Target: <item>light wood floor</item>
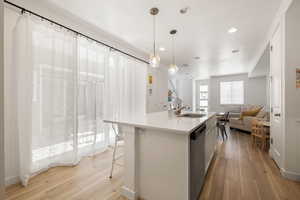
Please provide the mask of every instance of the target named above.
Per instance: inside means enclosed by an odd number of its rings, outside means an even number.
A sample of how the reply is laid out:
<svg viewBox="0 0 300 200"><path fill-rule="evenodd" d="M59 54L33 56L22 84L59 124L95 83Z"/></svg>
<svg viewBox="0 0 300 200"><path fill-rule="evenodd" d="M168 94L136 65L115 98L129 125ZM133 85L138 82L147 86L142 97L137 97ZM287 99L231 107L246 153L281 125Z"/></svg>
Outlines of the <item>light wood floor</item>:
<svg viewBox="0 0 300 200"><path fill-rule="evenodd" d="M232 130L228 140L219 146L217 153L207 175L204 187L199 200L300 200L300 183L289 181L281 177L279 170L269 155L252 146L250 135Z"/></svg>
<svg viewBox="0 0 300 200"><path fill-rule="evenodd" d="M300 183L289 181L282 178L277 167L267 154L260 151L252 147L249 135L232 130L229 139L224 143L220 143L216 155L207 175L204 187L199 200L300 200ZM96 200L126 200L121 197L119 192L122 181L122 167L116 166L114 177L111 181L107 178L109 173L111 156L111 151L107 151L94 157L85 159L77 166L72 168L64 167L54 168L32 179L26 189L19 185L10 186L6 190L7 199L12 200Z"/></svg>

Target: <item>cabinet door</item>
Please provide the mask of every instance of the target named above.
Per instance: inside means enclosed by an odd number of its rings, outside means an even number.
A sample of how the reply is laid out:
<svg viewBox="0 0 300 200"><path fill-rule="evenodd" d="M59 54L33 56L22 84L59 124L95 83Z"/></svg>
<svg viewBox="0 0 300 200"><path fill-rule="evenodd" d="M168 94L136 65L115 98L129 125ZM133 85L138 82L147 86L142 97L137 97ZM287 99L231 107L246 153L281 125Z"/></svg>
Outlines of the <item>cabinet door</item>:
<svg viewBox="0 0 300 200"><path fill-rule="evenodd" d="M205 150L205 167L207 168L205 168L207 171L209 164L212 152L213 141L212 138L212 133L211 129L210 129L206 131L206 135Z"/></svg>
<svg viewBox="0 0 300 200"><path fill-rule="evenodd" d="M211 143L210 145L211 140L210 138L210 134L209 130L206 130L205 136L206 134L205 141L205 172L206 172L209 160L210 147Z"/></svg>

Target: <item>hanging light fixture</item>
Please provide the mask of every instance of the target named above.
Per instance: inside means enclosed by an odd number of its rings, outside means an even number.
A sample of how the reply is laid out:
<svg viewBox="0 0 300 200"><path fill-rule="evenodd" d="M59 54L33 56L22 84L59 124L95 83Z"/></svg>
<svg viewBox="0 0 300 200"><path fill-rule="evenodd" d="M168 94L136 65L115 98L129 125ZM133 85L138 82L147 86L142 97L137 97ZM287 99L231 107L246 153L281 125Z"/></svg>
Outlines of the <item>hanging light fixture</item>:
<svg viewBox="0 0 300 200"><path fill-rule="evenodd" d="M177 65L175 63L175 35L177 32L177 30L171 30L170 33L172 37L172 61L171 65L170 65L168 70L169 74L173 75L177 73L178 69Z"/></svg>
<svg viewBox="0 0 300 200"><path fill-rule="evenodd" d="M151 54L149 60L150 66L154 68L158 68L160 63L160 58L156 51L156 25L155 16L159 13L159 9L154 7L150 9L150 13L153 17L153 54Z"/></svg>

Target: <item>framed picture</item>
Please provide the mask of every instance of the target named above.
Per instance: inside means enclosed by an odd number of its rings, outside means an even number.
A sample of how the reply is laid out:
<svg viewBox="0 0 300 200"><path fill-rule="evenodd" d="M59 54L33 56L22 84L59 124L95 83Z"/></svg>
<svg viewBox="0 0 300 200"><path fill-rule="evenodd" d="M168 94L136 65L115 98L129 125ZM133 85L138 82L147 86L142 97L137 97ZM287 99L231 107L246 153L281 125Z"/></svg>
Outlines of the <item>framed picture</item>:
<svg viewBox="0 0 300 200"><path fill-rule="evenodd" d="M148 84L150 84L150 86L153 82L153 77L154 76L150 75L148 77Z"/></svg>
<svg viewBox="0 0 300 200"><path fill-rule="evenodd" d="M300 88L300 69L296 69L296 88Z"/></svg>

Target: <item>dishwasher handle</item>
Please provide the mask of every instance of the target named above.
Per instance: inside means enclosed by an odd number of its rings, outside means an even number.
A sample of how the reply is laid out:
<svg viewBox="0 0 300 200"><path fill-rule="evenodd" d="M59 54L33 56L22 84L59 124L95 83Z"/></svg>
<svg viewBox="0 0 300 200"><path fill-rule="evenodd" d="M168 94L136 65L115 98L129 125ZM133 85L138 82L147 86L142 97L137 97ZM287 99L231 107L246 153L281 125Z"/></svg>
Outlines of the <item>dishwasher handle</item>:
<svg viewBox="0 0 300 200"><path fill-rule="evenodd" d="M192 132L190 137L192 141L193 140L197 140L197 139L206 129L206 124L202 124L202 125L193 132Z"/></svg>

